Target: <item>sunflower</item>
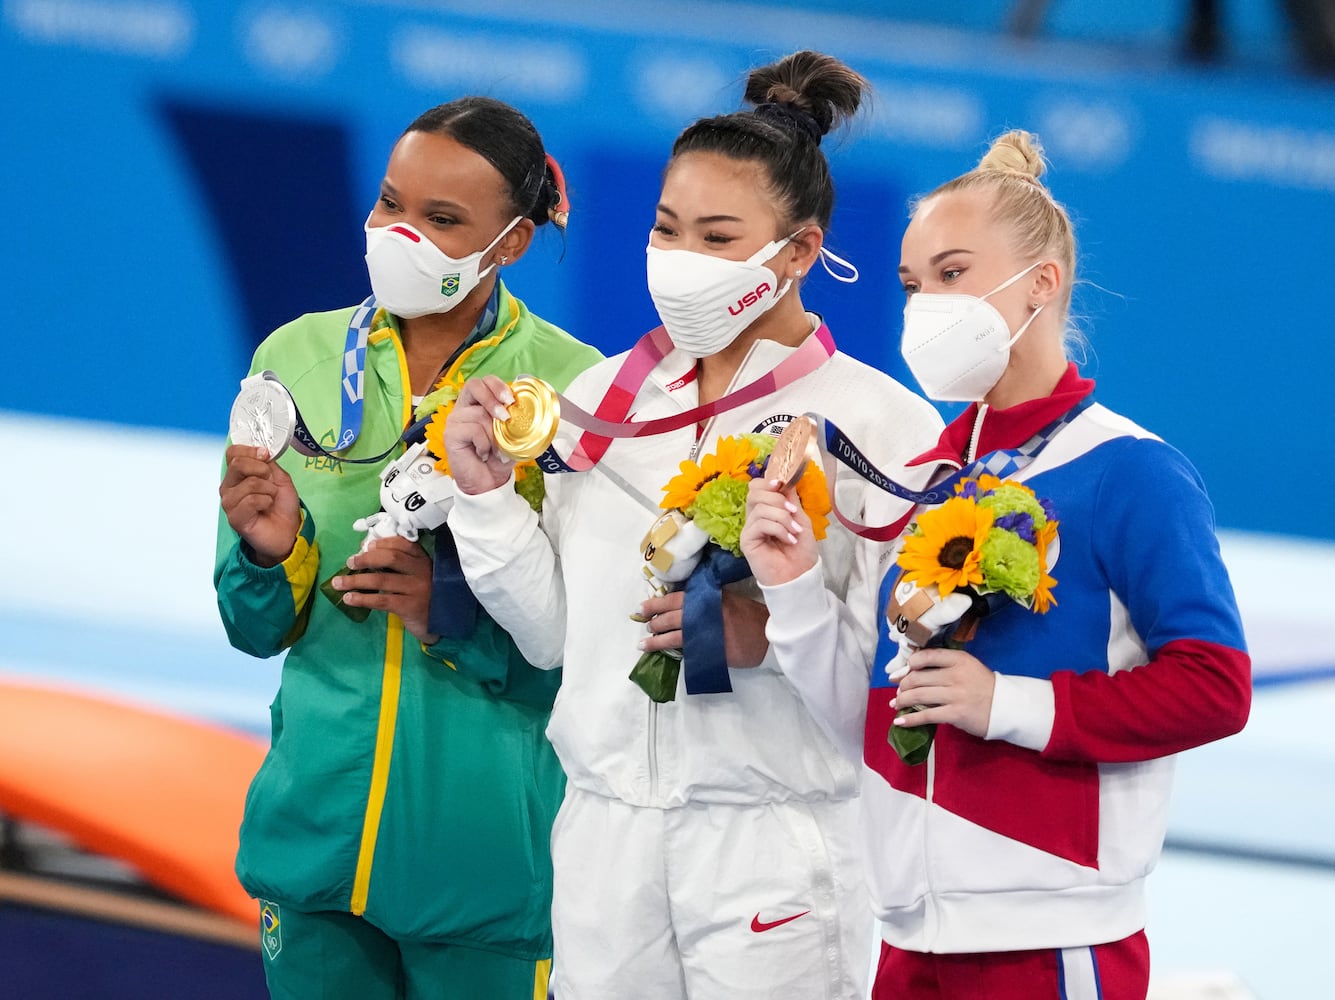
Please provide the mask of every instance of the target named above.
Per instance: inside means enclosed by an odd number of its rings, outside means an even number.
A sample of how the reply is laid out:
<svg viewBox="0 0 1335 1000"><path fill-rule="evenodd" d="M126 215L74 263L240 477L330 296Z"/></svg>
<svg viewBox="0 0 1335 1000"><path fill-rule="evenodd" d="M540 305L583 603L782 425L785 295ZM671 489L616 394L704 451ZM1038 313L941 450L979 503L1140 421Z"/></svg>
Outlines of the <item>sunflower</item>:
<svg viewBox="0 0 1335 1000"><path fill-rule="evenodd" d="M814 462L809 464L796 485L796 491L801 506L812 522L813 537L818 541L825 538L829 521L827 516L831 509L831 505L826 478L822 469Z"/></svg>
<svg viewBox="0 0 1335 1000"><path fill-rule="evenodd" d="M425 429L425 438L428 452L435 460L435 468L445 475L450 475L450 471L444 441L444 436L447 417L452 404L438 406L432 414L430 420Z"/></svg>
<svg viewBox="0 0 1335 1000"><path fill-rule="evenodd" d="M905 578L923 588L936 583L943 598L961 587L982 584L983 576L980 563L982 547L993 525L994 513L963 497L954 497L919 517L912 534L907 536L897 563L905 570Z"/></svg>
<svg viewBox="0 0 1335 1000"><path fill-rule="evenodd" d="M680 462L680 472L661 488L666 492L659 505L664 509L679 509L684 511L694 503L701 489L708 483L722 476L744 482L750 479L748 468L758 455L756 446L742 438L732 437L720 437L715 452L703 456L699 464L689 459Z"/></svg>
<svg viewBox="0 0 1335 1000"><path fill-rule="evenodd" d="M1043 614L1058 603L1052 595L1051 590L1058 582L1048 574L1047 548L1056 537L1058 524L1055 520L1048 520L1044 526L1038 530L1035 545L1038 557L1039 569L1039 580L1033 592L1033 610L1037 613Z"/></svg>

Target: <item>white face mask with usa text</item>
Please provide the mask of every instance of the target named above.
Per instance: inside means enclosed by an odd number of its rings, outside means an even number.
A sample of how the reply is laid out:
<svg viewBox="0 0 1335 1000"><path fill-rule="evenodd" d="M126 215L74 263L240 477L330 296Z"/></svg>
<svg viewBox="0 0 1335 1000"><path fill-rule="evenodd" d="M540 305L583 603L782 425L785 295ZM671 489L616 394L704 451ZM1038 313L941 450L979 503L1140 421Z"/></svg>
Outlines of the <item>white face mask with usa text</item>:
<svg viewBox="0 0 1335 1000"><path fill-rule="evenodd" d="M746 260L735 261L693 251L647 247L646 271L649 291L661 321L676 348L696 359L715 355L731 344L747 327L776 304L792 286L791 279L780 284L774 272L764 265L798 234L770 242Z"/></svg>

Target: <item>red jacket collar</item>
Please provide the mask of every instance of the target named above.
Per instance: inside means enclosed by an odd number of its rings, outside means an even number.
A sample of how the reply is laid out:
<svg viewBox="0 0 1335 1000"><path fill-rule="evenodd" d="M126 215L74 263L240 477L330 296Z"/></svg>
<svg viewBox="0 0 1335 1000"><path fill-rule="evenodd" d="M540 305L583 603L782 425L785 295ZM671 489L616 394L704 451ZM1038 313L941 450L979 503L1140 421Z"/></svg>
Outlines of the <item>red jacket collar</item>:
<svg viewBox="0 0 1335 1000"><path fill-rule="evenodd" d="M973 403L944 429L936 446L906 464L910 466L944 462L960 466L982 410L982 423L975 458L993 451L1018 447L1093 392L1095 385L1094 381L1080 376L1074 363L1069 363L1066 371L1048 396L1038 399L1028 400L1005 409L995 409Z"/></svg>

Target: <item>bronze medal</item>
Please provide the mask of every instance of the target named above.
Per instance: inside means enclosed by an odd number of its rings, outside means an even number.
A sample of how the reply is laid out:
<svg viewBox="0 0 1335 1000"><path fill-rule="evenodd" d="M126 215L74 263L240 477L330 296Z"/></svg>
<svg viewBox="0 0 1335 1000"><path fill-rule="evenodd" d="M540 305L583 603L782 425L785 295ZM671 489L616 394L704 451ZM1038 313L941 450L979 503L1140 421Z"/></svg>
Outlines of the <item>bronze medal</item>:
<svg viewBox="0 0 1335 1000"><path fill-rule="evenodd" d="M766 470L766 478L780 480L785 489L794 486L806 471L808 461L819 461L819 453L815 438L815 423L810 417L803 415L797 417L790 422L773 447Z"/></svg>
<svg viewBox="0 0 1335 1000"><path fill-rule="evenodd" d="M516 400L508 408L507 419L493 419L493 434L499 449L515 461L525 461L537 458L550 445L556 434L560 420L559 398L548 383L532 376L521 376L509 384Z"/></svg>

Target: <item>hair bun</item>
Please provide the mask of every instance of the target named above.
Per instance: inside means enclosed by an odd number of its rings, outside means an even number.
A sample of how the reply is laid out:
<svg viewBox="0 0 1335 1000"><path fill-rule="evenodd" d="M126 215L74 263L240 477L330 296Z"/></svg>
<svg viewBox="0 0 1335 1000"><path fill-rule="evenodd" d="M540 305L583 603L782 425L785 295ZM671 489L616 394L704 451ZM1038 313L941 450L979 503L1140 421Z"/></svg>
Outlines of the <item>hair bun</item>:
<svg viewBox="0 0 1335 1000"><path fill-rule="evenodd" d="M856 113L870 85L863 77L834 57L809 50L803 50L787 56L775 63L753 70L748 76L744 97L761 117L811 136L816 143L836 125L850 118Z"/></svg>
<svg viewBox="0 0 1335 1000"><path fill-rule="evenodd" d="M980 161L976 169L983 171L993 170L1019 174L1042 186L1039 180L1046 168L1042 145L1037 134L1022 130L1012 130L996 138Z"/></svg>

